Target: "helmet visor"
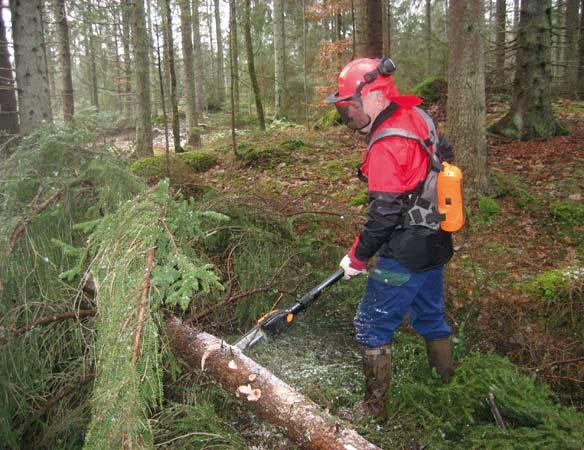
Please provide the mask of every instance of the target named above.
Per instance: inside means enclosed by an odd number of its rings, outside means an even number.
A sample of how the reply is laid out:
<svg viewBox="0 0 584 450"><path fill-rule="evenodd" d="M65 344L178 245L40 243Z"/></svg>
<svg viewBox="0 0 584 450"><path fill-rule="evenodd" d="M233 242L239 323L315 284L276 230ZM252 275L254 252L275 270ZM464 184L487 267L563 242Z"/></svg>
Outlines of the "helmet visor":
<svg viewBox="0 0 584 450"><path fill-rule="evenodd" d="M336 102L335 105L340 115L342 122L349 128L355 130L360 130L368 126L372 119L367 115L363 109L362 103L360 99L354 99Z"/></svg>

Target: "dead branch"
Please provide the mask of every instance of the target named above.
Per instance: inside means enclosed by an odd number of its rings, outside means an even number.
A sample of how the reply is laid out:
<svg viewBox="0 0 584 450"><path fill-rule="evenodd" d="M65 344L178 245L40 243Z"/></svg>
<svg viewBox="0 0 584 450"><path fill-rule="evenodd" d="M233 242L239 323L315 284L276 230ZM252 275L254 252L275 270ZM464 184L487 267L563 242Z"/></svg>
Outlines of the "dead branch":
<svg viewBox="0 0 584 450"><path fill-rule="evenodd" d="M79 309L81 310L63 312L61 313L52 314L41 317L18 328L13 331L14 335L20 335L37 326L44 325L57 321L73 318L79 319L85 317L90 317L95 316L97 311L94 309Z"/></svg>
<svg viewBox="0 0 584 450"><path fill-rule="evenodd" d="M79 389L79 387L91 381L95 378L95 374L91 374L80 379L75 383L69 386L63 388L57 392L54 396L49 399L45 405L28 417L28 419L18 428L18 433L21 434L34 422L45 415L51 408L66 396Z"/></svg>
<svg viewBox="0 0 584 450"><path fill-rule="evenodd" d="M227 391L231 392L252 409L262 419L285 428L287 435L302 448L317 450L379 450L379 448L362 437L355 431L346 427L341 421L320 408L316 403L301 394L241 352L240 350L205 332L200 332L173 316L166 320L166 332L170 339L174 351L193 368L204 370Z"/></svg>
<svg viewBox="0 0 584 450"><path fill-rule="evenodd" d="M499 409L496 403L494 394L490 391L486 399L490 407L493 416L498 426L503 429L506 429L506 425L501 414Z"/></svg>
<svg viewBox="0 0 584 450"><path fill-rule="evenodd" d="M151 284L151 274L154 261L155 252L155 248L153 247L148 250L146 260L146 266L144 279L141 298L139 307L138 322L135 337L133 355L133 362L137 361L140 355L141 347L141 338L145 320L145 311L148 301Z"/></svg>

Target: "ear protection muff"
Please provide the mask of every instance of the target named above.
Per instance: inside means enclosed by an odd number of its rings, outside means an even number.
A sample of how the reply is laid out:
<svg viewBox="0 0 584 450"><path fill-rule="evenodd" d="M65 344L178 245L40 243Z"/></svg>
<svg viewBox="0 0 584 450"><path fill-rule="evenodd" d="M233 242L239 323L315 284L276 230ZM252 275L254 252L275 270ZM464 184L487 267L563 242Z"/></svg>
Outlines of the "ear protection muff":
<svg viewBox="0 0 584 450"><path fill-rule="evenodd" d="M378 76L386 77L390 76L395 72L396 68L395 64L391 58L387 57L384 57L380 59L377 69L374 70L365 74L364 79L366 84L373 82Z"/></svg>

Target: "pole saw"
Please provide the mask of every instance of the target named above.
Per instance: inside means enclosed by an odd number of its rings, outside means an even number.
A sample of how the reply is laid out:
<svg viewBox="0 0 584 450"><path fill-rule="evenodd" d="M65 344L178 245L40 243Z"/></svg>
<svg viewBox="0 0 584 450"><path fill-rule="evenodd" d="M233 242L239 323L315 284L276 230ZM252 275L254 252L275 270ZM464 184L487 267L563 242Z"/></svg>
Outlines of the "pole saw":
<svg viewBox="0 0 584 450"><path fill-rule="evenodd" d="M297 314L305 310L319 298L324 290L333 285L343 277L344 273L343 269L339 269L316 287L312 289L297 301L292 307L285 309L272 311L261 317L255 326L234 344L235 347L239 348L242 352L252 347L264 339L275 338L287 330L293 324Z"/></svg>

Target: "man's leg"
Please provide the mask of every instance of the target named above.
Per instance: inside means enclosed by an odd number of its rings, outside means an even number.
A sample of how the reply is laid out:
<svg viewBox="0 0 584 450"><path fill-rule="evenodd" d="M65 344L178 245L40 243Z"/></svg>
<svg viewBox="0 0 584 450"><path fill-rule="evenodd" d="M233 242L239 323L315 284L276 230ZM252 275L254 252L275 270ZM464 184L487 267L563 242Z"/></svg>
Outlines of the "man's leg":
<svg viewBox="0 0 584 450"><path fill-rule="evenodd" d="M426 272L427 277L413 301L410 310L410 316L412 324L418 333L423 336L426 342L429 366L435 368L445 382L449 381L454 371L454 365L451 353L449 337L452 331L445 318L444 303L443 267Z"/></svg>
<svg viewBox="0 0 584 450"><path fill-rule="evenodd" d="M360 345L366 383L364 405L369 414L382 419L387 416L385 403L391 377L391 344L395 330L399 327L405 314L422 284L425 277L411 272L400 265L395 260L380 258L375 268L370 272L364 297L358 307L354 322L357 340Z"/></svg>

